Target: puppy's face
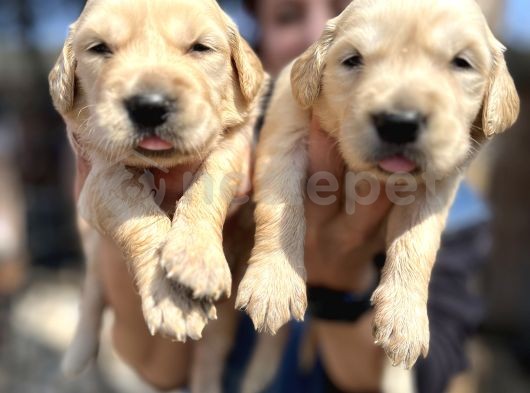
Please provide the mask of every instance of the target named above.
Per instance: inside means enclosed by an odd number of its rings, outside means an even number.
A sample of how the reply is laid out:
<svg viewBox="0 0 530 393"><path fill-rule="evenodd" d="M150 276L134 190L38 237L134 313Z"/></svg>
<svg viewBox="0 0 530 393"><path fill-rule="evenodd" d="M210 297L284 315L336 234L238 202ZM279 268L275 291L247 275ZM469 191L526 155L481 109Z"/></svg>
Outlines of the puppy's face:
<svg viewBox="0 0 530 393"><path fill-rule="evenodd" d="M52 95L56 106L62 114L77 126L76 135L83 147L101 154L107 159L121 160L130 165L147 165L146 161L138 157L143 156L153 160L159 165L170 166L202 157L207 154L226 130L242 123L262 84L263 74L260 63L229 20L213 0L190 1L178 0L91 0L80 18L73 27L62 56L50 77Z"/></svg>
<svg viewBox="0 0 530 393"><path fill-rule="evenodd" d="M390 173L405 172L420 175L427 172L436 177L447 177L467 161L482 140L504 130L513 124L518 114L519 103L513 82L506 68L502 45L495 40L475 2L470 0L355 0L342 15L330 22L320 42L315 45L295 63L292 74L293 92L303 106L313 107L320 117L325 128L338 139L345 159L352 170L372 171L384 180Z"/></svg>

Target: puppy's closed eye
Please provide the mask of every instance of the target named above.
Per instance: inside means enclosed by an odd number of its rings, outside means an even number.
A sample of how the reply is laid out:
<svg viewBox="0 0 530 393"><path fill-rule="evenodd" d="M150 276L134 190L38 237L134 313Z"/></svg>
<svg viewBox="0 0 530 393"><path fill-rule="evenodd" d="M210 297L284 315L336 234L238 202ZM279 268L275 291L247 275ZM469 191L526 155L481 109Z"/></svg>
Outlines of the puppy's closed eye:
<svg viewBox="0 0 530 393"><path fill-rule="evenodd" d="M468 60L464 57L460 55L458 55L453 59L451 63L456 69L465 70L471 70L474 68L470 61Z"/></svg>
<svg viewBox="0 0 530 393"><path fill-rule="evenodd" d="M209 52L213 51L213 48L201 43L196 43L192 45L189 51L192 52L202 53Z"/></svg>
<svg viewBox="0 0 530 393"><path fill-rule="evenodd" d="M363 56L357 53L345 59L342 63L345 67L352 69L358 68L364 65L364 61Z"/></svg>
<svg viewBox="0 0 530 393"><path fill-rule="evenodd" d="M114 54L112 50L106 43L102 42L101 43L97 43L93 45L88 48L88 52L89 52L96 55L105 57L109 57Z"/></svg>

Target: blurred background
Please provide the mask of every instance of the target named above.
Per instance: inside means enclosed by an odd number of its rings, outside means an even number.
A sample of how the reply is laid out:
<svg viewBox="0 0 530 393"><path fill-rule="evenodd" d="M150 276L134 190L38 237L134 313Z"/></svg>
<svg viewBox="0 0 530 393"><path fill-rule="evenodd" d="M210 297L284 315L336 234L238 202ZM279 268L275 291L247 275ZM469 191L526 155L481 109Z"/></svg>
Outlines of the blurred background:
<svg viewBox="0 0 530 393"><path fill-rule="evenodd" d="M116 357L108 344L108 328L99 365L77 380L64 380L58 372L60 357L72 336L77 316L77 305L83 267L75 224L72 184L75 165L66 138L63 122L53 109L48 92L47 75L61 48L69 24L77 18L84 4L84 0L1 0L0 5L0 392L15 393L150 392ZM491 224L492 244L487 263L475 283L486 304L486 319L477 338L470 342L468 350L472 360L472 371L454 390L464 392L530 392L530 0L482 0L483 5L498 35L509 48L508 65L515 78L522 101L521 117L514 129L491 144L470 171L469 182L488 202L493 213ZM253 43L259 36L259 32L239 1L221 1L224 8L236 19L244 35Z"/></svg>

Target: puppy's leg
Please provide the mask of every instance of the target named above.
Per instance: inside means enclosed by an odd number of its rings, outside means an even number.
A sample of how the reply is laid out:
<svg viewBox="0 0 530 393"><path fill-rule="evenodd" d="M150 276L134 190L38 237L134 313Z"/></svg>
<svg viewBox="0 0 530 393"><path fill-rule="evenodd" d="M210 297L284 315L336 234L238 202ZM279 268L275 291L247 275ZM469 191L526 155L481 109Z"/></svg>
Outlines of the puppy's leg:
<svg viewBox="0 0 530 393"><path fill-rule="evenodd" d="M393 366L391 362L388 360L384 363L384 367L381 385L381 393L417 393L415 373L414 369L410 370L401 369Z"/></svg>
<svg viewBox="0 0 530 393"><path fill-rule="evenodd" d="M230 269L223 251L222 229L231 203L236 195L240 184L248 175L251 150L251 128L247 126L228 135L216 150L206 159L195 180L178 203L177 208L171 229L162 248L160 262L168 277L191 290L195 298L205 298L217 300L224 295L230 296L232 282Z"/></svg>
<svg viewBox="0 0 530 393"><path fill-rule="evenodd" d="M416 194L414 203L406 206L394 206L389 218L387 237L387 259L380 284L373 296L372 300L375 307L374 332L376 342L381 345L395 365L403 365L407 368L412 367L420 355L426 356L429 348L429 324L427 312L427 301L430 276L440 244L441 235L460 179L456 177L440 182L435 194L426 190L424 185Z"/></svg>
<svg viewBox="0 0 530 393"><path fill-rule="evenodd" d="M203 339L195 344L193 361L191 373L191 393L222 393L222 380L225 364L229 353L233 346L239 319L232 300L218 305L219 315L219 320L210 323L205 329Z"/></svg>
<svg viewBox="0 0 530 393"><path fill-rule="evenodd" d="M79 206L81 216L93 224L101 233L110 237L118 246L129 263L141 296L144 316L152 334L159 333L180 341L185 341L187 336L196 339L200 338L202 331L208 320L215 318L215 308L211 302L191 299L189 291L181 286L177 286L165 278L165 273L158 263L158 251L170 228L171 223L168 217L156 204L152 196L150 187L142 176L143 171L123 167L121 164L107 167L94 166L80 195Z"/></svg>
<svg viewBox="0 0 530 393"><path fill-rule="evenodd" d="M85 256L86 260L86 272L84 284L84 288L81 299L79 320L75 332L74 338L65 355L61 364L61 369L64 375L69 376L74 376L84 371L89 364L97 356L102 319L105 304L102 286L97 273L97 265L98 251L101 245L101 236L85 222L79 218L79 228Z"/></svg>
<svg viewBox="0 0 530 393"><path fill-rule="evenodd" d="M274 336L263 334L258 335L256 347L253 354L247 370L243 379L241 393L259 393L264 391L274 379L277 374L290 331L289 326L285 326Z"/></svg>
<svg viewBox="0 0 530 393"><path fill-rule="evenodd" d="M302 321L307 306L304 259L304 243L305 229L303 184L306 177L307 163L306 128L302 127L290 132L283 133L285 128L273 131L275 124L271 124L264 129L263 139L260 143L255 175L256 225L256 240L248 268L238 290L237 307L246 309L258 330L274 333L292 317Z"/></svg>

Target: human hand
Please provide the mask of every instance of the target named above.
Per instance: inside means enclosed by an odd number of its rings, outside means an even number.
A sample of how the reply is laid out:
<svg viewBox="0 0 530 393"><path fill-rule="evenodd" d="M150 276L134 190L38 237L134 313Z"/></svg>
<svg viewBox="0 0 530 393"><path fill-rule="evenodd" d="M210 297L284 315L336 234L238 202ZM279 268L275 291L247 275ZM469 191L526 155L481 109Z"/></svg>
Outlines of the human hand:
<svg viewBox="0 0 530 393"><path fill-rule="evenodd" d="M105 239L99 251L98 266L98 272L105 295L107 305L114 311L113 339L114 347L124 361L128 364L149 384L161 390L167 390L182 387L189 381L189 375L193 345L192 341L185 344L171 342L159 336L151 336L146 326L142 312L141 300L133 278L127 266L115 244L110 239ZM201 163L197 163L192 165L184 166L167 171L156 169L152 170L154 184L165 192L160 206L166 211L171 212L175 207L175 203L179 200ZM91 170L90 162L82 157L77 157L77 171L75 185L75 198L78 199L84 184ZM248 193L250 181L242 181L238 199ZM250 161L250 148L248 157Z"/></svg>
<svg viewBox="0 0 530 393"><path fill-rule="evenodd" d="M353 214L348 214L345 207L345 185L346 167L338 148L337 143L320 128L319 121L315 116L312 121L309 140L309 177L322 172L331 175L330 179L336 179L336 185L319 183L317 185L330 185L333 192L318 193L323 198L334 197L335 202L327 205L320 204L313 198L305 198L306 225L305 262L309 284L338 290L362 292L372 286L374 273L373 257L385 248L378 235L382 224L390 210L392 204L384 192L379 195L373 204L365 205L357 203ZM356 195L366 195L369 191L369 184L360 181Z"/></svg>
<svg viewBox="0 0 530 393"><path fill-rule="evenodd" d="M188 381L192 344L173 343L160 336L151 336L146 325L142 311L142 302L132 276L120 252L114 243L109 239L104 239L98 252L98 259L97 272L102 284L106 302L108 307L113 310L114 318L112 333L114 348L123 360L135 370L143 380L162 391L185 386ZM183 191L185 169L175 174L166 173L155 169L155 184L159 185L164 182L165 195L163 204L170 205L170 198L173 198L172 207ZM89 161L78 155L74 194L77 201L91 169L91 165Z"/></svg>
<svg viewBox="0 0 530 393"><path fill-rule="evenodd" d="M309 140L309 177L324 171L330 180L336 179L336 184L326 183L317 183L317 185L334 186L332 192L319 193L320 198L335 197L335 203L324 205L313 198L307 198L305 203L306 225L305 261L309 285L348 292L363 293L372 288L377 273L373 262L374 256L385 248L379 235L380 228L391 208L392 204L384 192L377 197L374 203L369 205L357 204L353 214L348 214L345 205L345 183L346 167L335 141L321 130L318 119L313 117ZM373 314L369 312L357 321L350 323L339 323L315 319L311 320L326 371L334 384L346 391L379 391L383 366L383 351L373 344L372 331L372 322ZM357 195L367 195L369 185L360 183Z"/></svg>

